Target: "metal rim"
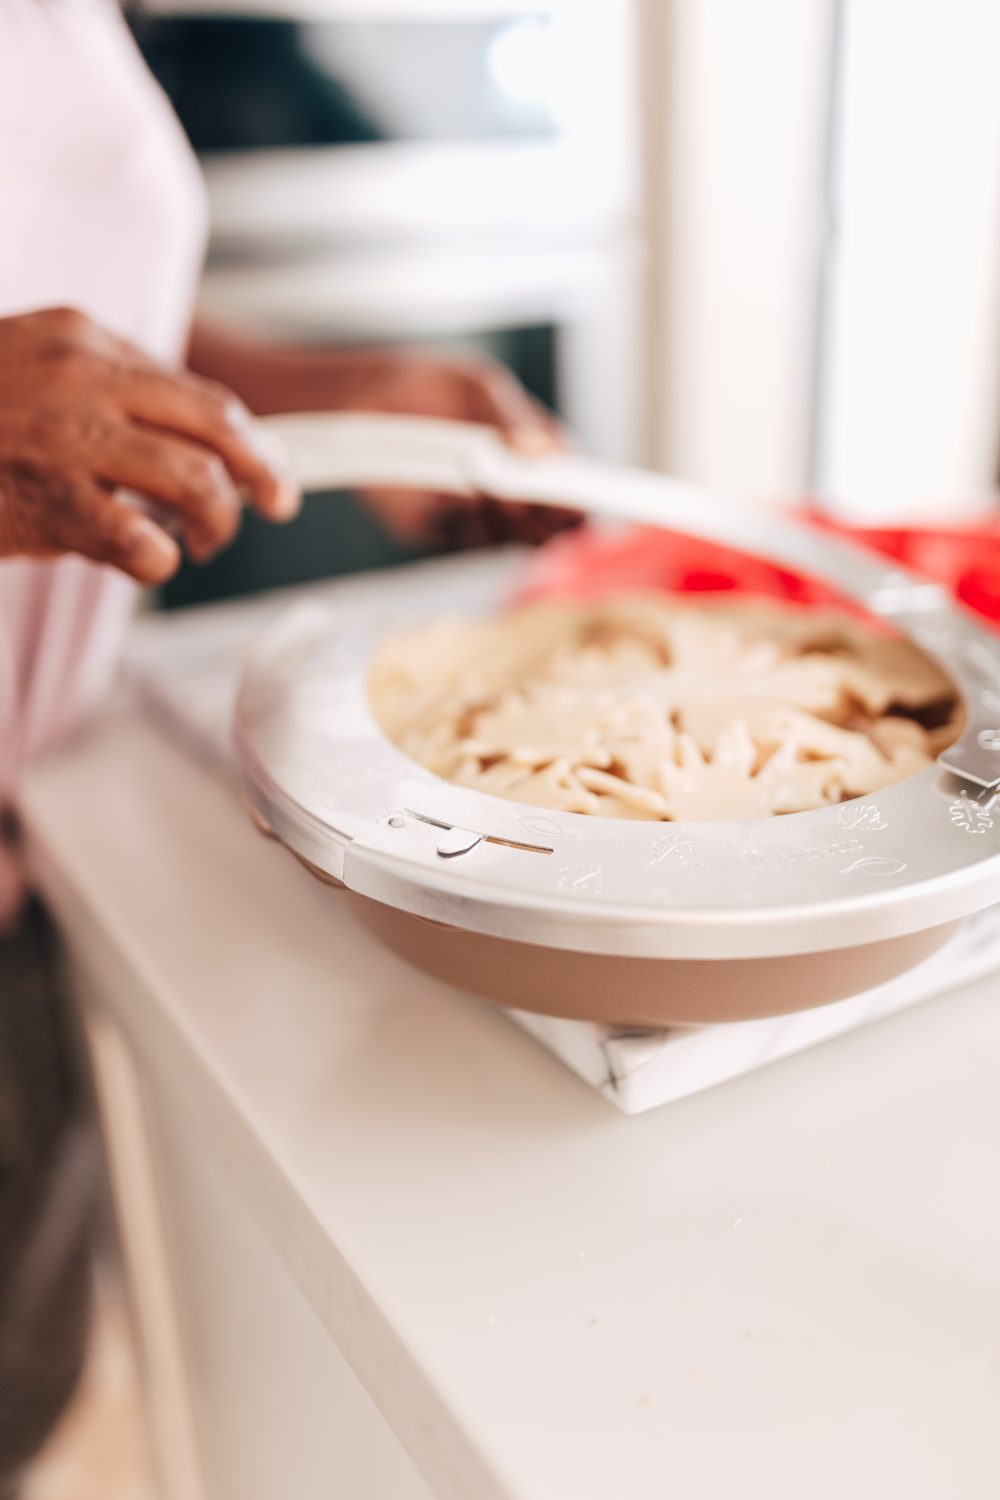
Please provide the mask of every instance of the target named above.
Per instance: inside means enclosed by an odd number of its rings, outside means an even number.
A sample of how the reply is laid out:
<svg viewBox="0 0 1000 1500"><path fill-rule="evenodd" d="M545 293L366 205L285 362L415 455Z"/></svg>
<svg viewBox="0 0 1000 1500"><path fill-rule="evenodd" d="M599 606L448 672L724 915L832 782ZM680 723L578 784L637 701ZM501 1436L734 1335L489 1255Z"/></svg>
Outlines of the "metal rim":
<svg viewBox="0 0 1000 1500"><path fill-rule="evenodd" d="M301 857L358 892L418 916L487 934L586 952L685 958L736 958L812 952L903 935L969 915L1000 898L1000 812L995 791L964 783L937 766L873 796L821 810L746 823L634 823L549 813L447 784L415 764L385 738L367 708L367 662L386 625L401 616L379 606L319 610L315 604L294 606L274 623L246 665L237 704L235 736L244 789L261 818ZM990 714L989 694L1000 675L998 645L952 610L925 618L911 634L948 669L969 703L971 720ZM480 610L485 597L480 581L474 590Z"/></svg>

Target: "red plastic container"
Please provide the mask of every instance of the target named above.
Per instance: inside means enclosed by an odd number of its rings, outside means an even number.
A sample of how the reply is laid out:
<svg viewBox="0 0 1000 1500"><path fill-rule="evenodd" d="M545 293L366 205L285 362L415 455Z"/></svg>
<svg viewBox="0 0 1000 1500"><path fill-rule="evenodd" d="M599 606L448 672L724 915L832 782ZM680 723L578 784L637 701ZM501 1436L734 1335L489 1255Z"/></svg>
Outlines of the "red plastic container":
<svg viewBox="0 0 1000 1500"><path fill-rule="evenodd" d="M641 527L611 536L588 528L557 537L533 559L518 599L524 602L550 596L591 597L623 590L647 589L689 593L735 591L811 604L845 604L841 597L823 585L737 551L710 542L654 528ZM860 543L948 587L959 601L990 621L1000 622L1000 521L987 527L952 530L920 529L881 529L849 527L811 516L808 524Z"/></svg>

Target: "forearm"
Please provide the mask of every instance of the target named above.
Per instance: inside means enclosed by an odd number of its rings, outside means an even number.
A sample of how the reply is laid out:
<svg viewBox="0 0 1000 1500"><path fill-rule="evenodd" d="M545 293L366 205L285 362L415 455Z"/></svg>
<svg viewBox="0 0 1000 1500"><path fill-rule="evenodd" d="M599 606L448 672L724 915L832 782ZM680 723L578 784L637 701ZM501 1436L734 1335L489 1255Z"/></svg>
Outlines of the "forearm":
<svg viewBox="0 0 1000 1500"><path fill-rule="evenodd" d="M222 383L237 394L257 415L311 407L317 383L321 381L326 404L333 410L349 403L352 391L371 374L374 366L386 359L386 351L358 349L314 349L265 344L246 337L217 321L199 316L192 327L187 356L188 367L197 374Z"/></svg>

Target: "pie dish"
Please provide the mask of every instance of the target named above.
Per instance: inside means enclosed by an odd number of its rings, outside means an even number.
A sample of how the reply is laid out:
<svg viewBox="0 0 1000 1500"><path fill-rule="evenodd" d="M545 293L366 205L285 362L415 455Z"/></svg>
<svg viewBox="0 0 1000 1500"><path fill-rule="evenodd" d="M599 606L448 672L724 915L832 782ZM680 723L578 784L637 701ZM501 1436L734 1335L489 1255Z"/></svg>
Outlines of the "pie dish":
<svg viewBox="0 0 1000 1500"><path fill-rule="evenodd" d="M821 537L789 517L762 515L662 477L568 459L529 461L508 453L490 435L422 421L323 418L284 427L293 465L308 482L423 482L507 498L536 498L705 537L820 581L912 645L955 690L963 718L959 736L924 766L890 786L786 815L702 821L612 817L545 808L446 780L395 745L376 720L370 700L371 669L388 637L440 615L442 600L398 582L379 605L299 603L274 621L244 665L234 723L237 764L253 816L315 873L339 888L384 941L439 978L512 1006L630 1026L697 1024L788 1012L867 989L902 972L942 945L961 920L1000 899L1000 642L933 582L838 539ZM458 566L453 608L489 620L511 602L511 563Z"/></svg>

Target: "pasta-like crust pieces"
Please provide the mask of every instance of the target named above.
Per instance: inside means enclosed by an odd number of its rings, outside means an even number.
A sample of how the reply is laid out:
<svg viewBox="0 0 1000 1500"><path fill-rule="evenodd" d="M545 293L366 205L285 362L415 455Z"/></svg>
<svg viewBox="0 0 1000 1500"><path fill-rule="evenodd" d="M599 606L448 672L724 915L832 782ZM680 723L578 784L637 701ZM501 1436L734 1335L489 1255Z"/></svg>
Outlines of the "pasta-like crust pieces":
<svg viewBox="0 0 1000 1500"><path fill-rule="evenodd" d="M954 685L914 646L845 615L759 601L693 604L663 595L629 595L596 604L539 604L486 620L445 619L400 632L385 642L374 661L369 688L373 711L382 728L407 754L443 778L499 796L552 809L617 818L698 821L756 818L807 810L873 792L925 768L961 731L962 711Z"/></svg>

